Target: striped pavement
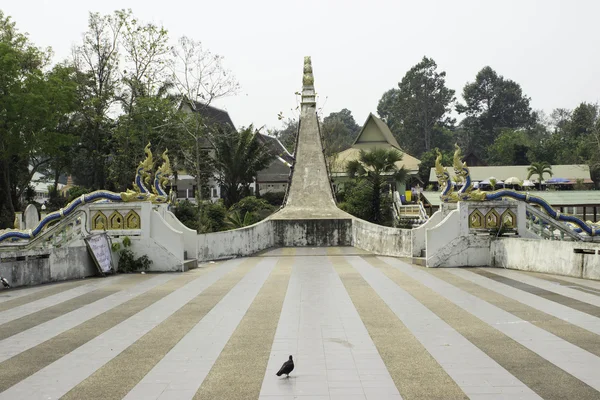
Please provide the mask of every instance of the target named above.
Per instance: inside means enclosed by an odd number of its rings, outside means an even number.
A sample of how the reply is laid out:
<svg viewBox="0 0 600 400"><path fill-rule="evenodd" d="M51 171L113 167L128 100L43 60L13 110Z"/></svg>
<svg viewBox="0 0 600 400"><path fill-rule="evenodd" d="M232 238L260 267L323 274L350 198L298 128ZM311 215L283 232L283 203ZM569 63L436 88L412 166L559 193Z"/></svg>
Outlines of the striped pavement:
<svg viewBox="0 0 600 400"><path fill-rule="evenodd" d="M188 399L332 400L447 399L600 399L600 282L574 278L494 268L429 269L411 265L397 258L375 256L353 248L278 248L254 256L206 264L185 273L122 275L0 291L0 399ZM297 365L289 378L274 375L290 354Z"/></svg>

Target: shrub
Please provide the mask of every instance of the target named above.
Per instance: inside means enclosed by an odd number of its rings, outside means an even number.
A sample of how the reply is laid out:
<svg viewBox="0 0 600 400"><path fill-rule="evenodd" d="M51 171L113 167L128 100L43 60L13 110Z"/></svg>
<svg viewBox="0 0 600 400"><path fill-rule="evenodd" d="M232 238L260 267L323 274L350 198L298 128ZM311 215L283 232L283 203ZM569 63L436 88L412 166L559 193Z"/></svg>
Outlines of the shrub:
<svg viewBox="0 0 600 400"><path fill-rule="evenodd" d="M148 269L152 263L152 259L151 261L146 254L138 258L136 258L134 253L129 248L131 245L131 240L127 236L122 240L123 250L119 250L121 246L117 243L114 243L111 247L113 251L119 251L119 257L118 270L125 273L134 272L142 270L144 271Z"/></svg>
<svg viewBox="0 0 600 400"><path fill-rule="evenodd" d="M199 211L198 206L186 200L180 202L174 207L173 212L178 219L187 227L194 230L198 230L199 224Z"/></svg>
<svg viewBox="0 0 600 400"><path fill-rule="evenodd" d="M67 201L70 202L84 194L90 193L91 191L90 189L85 187L79 186L73 186L68 190L67 195Z"/></svg>
<svg viewBox="0 0 600 400"><path fill-rule="evenodd" d="M274 206L281 206L283 203L285 192L268 192L260 196L270 204Z"/></svg>
<svg viewBox="0 0 600 400"><path fill-rule="evenodd" d="M275 207L265 200L261 198L257 198L253 196L249 196L244 198L237 203L231 206L229 210L230 213L238 212L242 219L246 218L246 214L250 214L249 218L252 222L247 225L258 222L273 213Z"/></svg>
<svg viewBox="0 0 600 400"><path fill-rule="evenodd" d="M226 221L227 211L222 202L222 201L214 203L204 203L199 206L199 217L198 232L203 233L216 232L226 230L227 228Z"/></svg>

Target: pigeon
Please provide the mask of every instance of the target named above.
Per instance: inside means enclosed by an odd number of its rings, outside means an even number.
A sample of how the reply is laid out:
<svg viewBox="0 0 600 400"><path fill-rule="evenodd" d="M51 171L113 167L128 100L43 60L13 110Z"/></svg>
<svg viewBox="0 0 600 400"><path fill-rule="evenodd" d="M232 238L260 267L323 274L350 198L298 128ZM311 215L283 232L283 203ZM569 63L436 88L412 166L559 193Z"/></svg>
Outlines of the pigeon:
<svg viewBox="0 0 600 400"><path fill-rule="evenodd" d="M292 359L292 355L290 355L288 361L284 362L281 368L277 374L275 375L280 376L283 374L286 374L286 377L289 378L289 374L293 371L294 367L294 363Z"/></svg>
<svg viewBox="0 0 600 400"><path fill-rule="evenodd" d="M2 284L5 288L9 288L11 287L9 283L4 277L0 277L0 282L1 280Z"/></svg>

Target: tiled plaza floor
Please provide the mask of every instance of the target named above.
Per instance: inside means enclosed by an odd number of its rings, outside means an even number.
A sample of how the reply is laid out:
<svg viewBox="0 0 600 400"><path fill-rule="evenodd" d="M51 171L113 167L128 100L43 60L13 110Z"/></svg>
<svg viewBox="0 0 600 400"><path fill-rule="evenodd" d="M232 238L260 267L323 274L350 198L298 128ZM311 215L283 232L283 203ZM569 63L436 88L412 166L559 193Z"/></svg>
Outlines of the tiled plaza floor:
<svg viewBox="0 0 600 400"><path fill-rule="evenodd" d="M0 399L254 399L269 400L382 399L600 399L600 282L492 268L462 269L425 269L393 258L373 256L353 248L281 248L257 256L207 264L183 274L134 274L0 291ZM297 366L289 378L274 375L291 354Z"/></svg>

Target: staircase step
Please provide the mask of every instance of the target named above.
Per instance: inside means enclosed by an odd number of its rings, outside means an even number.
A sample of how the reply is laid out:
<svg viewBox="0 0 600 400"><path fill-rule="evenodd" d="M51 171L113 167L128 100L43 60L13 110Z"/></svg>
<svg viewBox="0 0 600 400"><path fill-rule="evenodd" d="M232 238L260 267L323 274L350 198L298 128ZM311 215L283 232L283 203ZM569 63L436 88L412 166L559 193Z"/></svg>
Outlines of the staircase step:
<svg viewBox="0 0 600 400"><path fill-rule="evenodd" d="M182 272L185 272L189 270L194 269L198 267L198 263L197 259L193 258L195 259L186 259L183 263Z"/></svg>

